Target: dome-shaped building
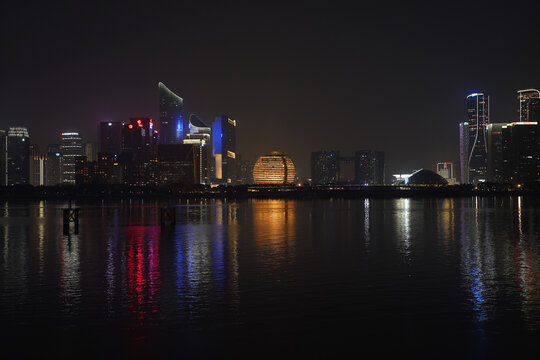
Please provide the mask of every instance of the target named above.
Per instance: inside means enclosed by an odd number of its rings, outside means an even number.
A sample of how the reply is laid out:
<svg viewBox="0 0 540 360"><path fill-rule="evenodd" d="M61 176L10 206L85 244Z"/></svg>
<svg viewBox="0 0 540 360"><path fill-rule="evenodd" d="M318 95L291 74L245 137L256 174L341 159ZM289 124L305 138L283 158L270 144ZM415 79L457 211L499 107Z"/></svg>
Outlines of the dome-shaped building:
<svg viewBox="0 0 540 360"><path fill-rule="evenodd" d="M256 184L294 184L296 176L294 164L290 157L282 153L275 151L259 157L254 166L253 171L253 177Z"/></svg>
<svg viewBox="0 0 540 360"><path fill-rule="evenodd" d="M421 169L410 175L404 183L411 185L448 185L448 181L436 173L430 170L425 169Z"/></svg>

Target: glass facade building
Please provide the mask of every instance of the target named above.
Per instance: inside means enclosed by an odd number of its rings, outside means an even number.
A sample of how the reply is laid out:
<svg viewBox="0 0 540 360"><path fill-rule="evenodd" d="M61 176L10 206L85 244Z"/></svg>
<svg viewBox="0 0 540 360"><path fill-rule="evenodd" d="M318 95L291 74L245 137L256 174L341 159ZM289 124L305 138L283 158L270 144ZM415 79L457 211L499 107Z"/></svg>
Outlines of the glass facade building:
<svg viewBox="0 0 540 360"><path fill-rule="evenodd" d="M61 146L60 150L61 158L61 164L62 184L68 184L75 185L76 181L76 174L75 163L76 157L84 156L84 151L81 137L78 132L63 132L61 139Z"/></svg>
<svg viewBox="0 0 540 360"><path fill-rule="evenodd" d="M215 118L215 120L212 124L212 153L214 160L214 177L218 183L225 183L230 184L236 182L236 130L237 122L227 115L222 115Z"/></svg>
<svg viewBox="0 0 540 360"><path fill-rule="evenodd" d="M339 162L340 155L339 151L319 151L311 153L311 178L313 184L335 184L339 182L340 160Z"/></svg>
<svg viewBox="0 0 540 360"><path fill-rule="evenodd" d="M466 162L466 170L468 173L467 179L462 178L462 183L472 183L485 182L487 179L487 165L488 161L487 140L487 127L489 124L489 96L482 93L474 93L467 96L466 105L467 103L467 122L468 132L468 144Z"/></svg>
<svg viewBox="0 0 540 360"><path fill-rule="evenodd" d="M511 183L518 183L530 181L535 181L540 179L539 164L539 148L538 123L534 122L515 122L502 126L503 167L504 181Z"/></svg>
<svg viewBox="0 0 540 360"><path fill-rule="evenodd" d="M363 185L380 185L385 183L385 156L383 151L369 150L359 150L355 152L355 183Z"/></svg>
<svg viewBox="0 0 540 360"><path fill-rule="evenodd" d="M159 82L158 84L159 96L159 112L160 116L159 123L160 144L181 144L185 136L188 132L188 125L183 117L183 99L167 88L163 83Z"/></svg>
<svg viewBox="0 0 540 360"><path fill-rule="evenodd" d="M537 117L538 112L538 108L540 97L540 91L536 89L527 89L523 90L517 90L517 96L519 103L518 109L519 117L519 122L530 122L537 121L539 120L534 118Z"/></svg>
<svg viewBox="0 0 540 360"><path fill-rule="evenodd" d="M296 178L295 167L291 158L286 155L276 151L259 157L254 166L253 173L253 177L256 184L294 184Z"/></svg>
<svg viewBox="0 0 540 360"><path fill-rule="evenodd" d="M30 144L28 130L24 127L10 127L7 134L7 155L6 159L7 163L7 185L30 184Z"/></svg>
<svg viewBox="0 0 540 360"><path fill-rule="evenodd" d="M492 123L488 125L488 139L487 143L488 149L488 174L487 178L489 182L493 182L500 183L504 181L503 172L503 146L502 127L507 124L501 123Z"/></svg>
<svg viewBox="0 0 540 360"><path fill-rule="evenodd" d="M123 122L100 122L100 133L99 131L100 139L100 147L99 152L105 154L120 155L122 148L122 136Z"/></svg>

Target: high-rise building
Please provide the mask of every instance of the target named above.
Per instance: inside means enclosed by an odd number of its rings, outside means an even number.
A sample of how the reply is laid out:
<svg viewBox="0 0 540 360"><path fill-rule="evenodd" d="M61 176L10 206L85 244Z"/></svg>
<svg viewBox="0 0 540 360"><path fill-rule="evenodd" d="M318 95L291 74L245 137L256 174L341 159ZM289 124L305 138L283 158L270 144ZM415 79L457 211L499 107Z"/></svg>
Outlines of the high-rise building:
<svg viewBox="0 0 540 360"><path fill-rule="evenodd" d="M236 165L235 161L236 153L236 130L237 122L227 115L221 115L216 118L212 125L212 151L214 160L215 178L219 183L226 183L230 184L235 182L236 176Z"/></svg>
<svg viewBox="0 0 540 360"><path fill-rule="evenodd" d="M120 161L124 170L123 178L125 183L131 185L143 185L155 183L155 161L158 136L158 132L154 128L153 119L140 117L138 118L131 118L129 123L124 124L122 132L122 152L120 157Z"/></svg>
<svg viewBox="0 0 540 360"><path fill-rule="evenodd" d="M46 158L47 156L46 169L46 186L52 186L59 185L62 183L61 160L61 144L51 144L47 146L47 151Z"/></svg>
<svg viewBox="0 0 540 360"><path fill-rule="evenodd" d="M210 140L211 136L211 128L206 125L200 118L194 114L191 114L189 120L189 134L186 134L186 138L183 140L183 144L188 144L195 145L197 150L199 153L199 167L198 171L201 184L210 184L210 174L209 170L211 154L211 149L210 151L211 144Z"/></svg>
<svg viewBox="0 0 540 360"><path fill-rule="evenodd" d="M190 144L169 144L167 145L159 145L157 157L158 159L158 185L165 185L178 184L189 185L199 184L201 181L198 170L199 168L199 152L196 145Z"/></svg>
<svg viewBox="0 0 540 360"><path fill-rule="evenodd" d="M83 146L81 137L78 132L62 132L62 142L60 150L61 158L61 165L62 183L69 185L75 185L75 177L76 173L75 168L75 158L84 155Z"/></svg>
<svg viewBox="0 0 540 360"><path fill-rule="evenodd" d="M540 91L536 89L527 89L523 90L517 90L517 96L519 103L518 109L519 117L519 122L529 122L535 121L539 120L534 118L538 113L538 108L540 97Z"/></svg>
<svg viewBox="0 0 540 360"><path fill-rule="evenodd" d="M351 184L355 183L356 171L356 158L353 156L341 156L340 154L339 161L339 183L344 184Z"/></svg>
<svg viewBox="0 0 540 360"><path fill-rule="evenodd" d="M502 126L503 156L503 169L504 179L506 182L515 183L530 181L536 181L540 179L539 158L539 148L538 123L534 122L514 122Z"/></svg>
<svg viewBox="0 0 540 360"><path fill-rule="evenodd" d="M44 156L35 155L31 157L30 164L30 184L34 186L42 186L47 185L47 158L48 157Z"/></svg>
<svg viewBox="0 0 540 360"><path fill-rule="evenodd" d="M474 93L467 96L467 113L468 119L467 123L468 131L468 147L466 161L466 170L468 173L468 178L461 181L464 183L472 183L485 182L487 179L487 127L489 123L489 96L482 93Z"/></svg>
<svg viewBox="0 0 540 360"><path fill-rule="evenodd" d="M159 126L160 144L181 144L186 134L189 132L188 125L183 117L183 99L167 88L163 83L159 82L158 84L159 96L159 104L160 122Z"/></svg>
<svg viewBox="0 0 540 360"><path fill-rule="evenodd" d="M7 136L7 185L28 184L30 183L30 146L29 135L26 127L10 127Z"/></svg>
<svg viewBox="0 0 540 360"><path fill-rule="evenodd" d="M437 174L439 175L447 181L451 185L456 183L456 180L454 172L454 163L452 162L439 162L441 163L437 163Z"/></svg>
<svg viewBox="0 0 540 360"><path fill-rule="evenodd" d="M7 138L6 131L4 130L0 130L0 186L6 186L7 184Z"/></svg>
<svg viewBox="0 0 540 360"><path fill-rule="evenodd" d="M487 139L488 155L488 175L487 177L488 181L493 182L500 183L504 181L503 174L503 146L502 127L507 124L501 123L492 123L488 125L488 135Z"/></svg>
<svg viewBox="0 0 540 360"><path fill-rule="evenodd" d="M459 153L460 165L460 183L464 184L468 184L468 178L469 174L468 169L469 144L469 131L468 122L461 122L459 125L459 147L460 155Z"/></svg>
<svg viewBox="0 0 540 360"><path fill-rule="evenodd" d="M87 160L87 161L91 161L93 162L97 161L98 155L98 144L96 143L88 143L84 144L84 156L86 156Z"/></svg>
<svg viewBox="0 0 540 360"><path fill-rule="evenodd" d="M122 148L122 136L123 122L100 122L100 147L99 152L105 154L120 155Z"/></svg>
<svg viewBox="0 0 540 360"><path fill-rule="evenodd" d="M365 185L379 185L385 183L385 157L383 151L367 150L359 150L355 152L355 183Z"/></svg>
<svg viewBox="0 0 540 360"><path fill-rule="evenodd" d="M339 167L340 163L339 158L340 156L339 151L320 151L311 153L311 178L313 184L335 184L339 182Z"/></svg>

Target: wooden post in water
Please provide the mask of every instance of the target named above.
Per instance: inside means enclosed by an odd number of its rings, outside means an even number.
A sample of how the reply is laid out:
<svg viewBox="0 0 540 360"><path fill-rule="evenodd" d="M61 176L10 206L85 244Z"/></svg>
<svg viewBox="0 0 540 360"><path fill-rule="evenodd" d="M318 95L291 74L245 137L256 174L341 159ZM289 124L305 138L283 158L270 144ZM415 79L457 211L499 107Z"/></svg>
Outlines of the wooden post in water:
<svg viewBox="0 0 540 360"><path fill-rule="evenodd" d="M69 202L69 206L67 209L63 209L63 234L65 235L69 235L70 233L70 223L73 222L74 224L74 234L79 234L79 210L81 209L76 208L72 208L71 203L71 199Z"/></svg>

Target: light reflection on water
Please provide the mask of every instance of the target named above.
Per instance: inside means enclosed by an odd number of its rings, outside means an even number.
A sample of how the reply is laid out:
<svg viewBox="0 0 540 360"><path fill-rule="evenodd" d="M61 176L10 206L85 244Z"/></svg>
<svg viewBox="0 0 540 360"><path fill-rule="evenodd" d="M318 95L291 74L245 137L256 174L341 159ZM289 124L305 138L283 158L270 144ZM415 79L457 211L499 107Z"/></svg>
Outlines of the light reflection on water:
<svg viewBox="0 0 540 360"><path fill-rule="evenodd" d="M123 201L118 203L74 204L82 208L80 234L62 235L61 209L67 204L43 201L27 204L3 204L0 210L1 271L0 284L0 314L11 326L27 333L51 326L59 333L80 327L104 331L109 327L132 333L131 342L149 341L154 335L163 340L173 336L197 338L203 331L234 342L246 337L255 345L262 341L257 332L272 336L298 332L318 339L330 323L337 325L329 336L349 336L344 330L350 319L376 327L391 320L397 332L403 330L411 337L429 334L428 329L450 329L466 338L470 331L479 331L478 340L483 344L498 334L508 334L507 328L520 335L540 333L539 245L540 229L536 200L520 197L454 199L262 200L235 202L219 200L189 201L167 204L156 201ZM159 227L159 206L176 206L177 225ZM156 336L153 329L167 333Z"/></svg>

